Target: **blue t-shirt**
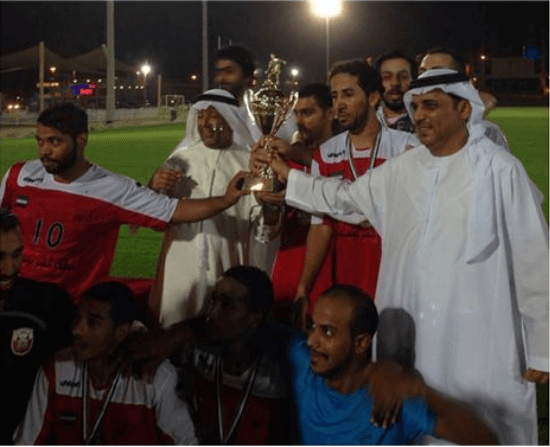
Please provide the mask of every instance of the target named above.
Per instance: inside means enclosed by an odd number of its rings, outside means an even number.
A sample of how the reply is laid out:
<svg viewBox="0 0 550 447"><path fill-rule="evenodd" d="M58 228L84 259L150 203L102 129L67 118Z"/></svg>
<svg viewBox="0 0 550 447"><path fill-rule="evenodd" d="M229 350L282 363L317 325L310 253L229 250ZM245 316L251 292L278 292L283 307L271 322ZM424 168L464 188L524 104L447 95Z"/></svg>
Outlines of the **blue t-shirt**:
<svg viewBox="0 0 550 447"><path fill-rule="evenodd" d="M361 389L351 394L342 394L328 387L322 377L313 373L310 367L310 356L304 337L296 335L291 339L289 349L290 362L293 366L293 383L303 445L403 445L421 437L433 434L435 427L435 417L428 409L425 401L419 398L405 400L397 422L386 429L374 426L370 421L372 410L372 399L367 390Z"/></svg>

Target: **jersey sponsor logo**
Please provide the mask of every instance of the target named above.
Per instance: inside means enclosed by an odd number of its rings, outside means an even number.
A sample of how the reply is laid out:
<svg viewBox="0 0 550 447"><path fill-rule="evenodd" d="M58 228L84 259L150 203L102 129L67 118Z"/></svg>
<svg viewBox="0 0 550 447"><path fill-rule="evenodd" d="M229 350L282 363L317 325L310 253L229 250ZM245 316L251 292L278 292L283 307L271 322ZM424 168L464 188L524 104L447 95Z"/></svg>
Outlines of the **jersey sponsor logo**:
<svg viewBox="0 0 550 447"><path fill-rule="evenodd" d="M332 152L327 154L328 159L329 158L332 158L341 157L345 155L345 150L343 150L339 152Z"/></svg>
<svg viewBox="0 0 550 447"><path fill-rule="evenodd" d="M23 182L32 183L39 183L43 182L44 179L42 178L38 178L24 177L23 180Z"/></svg>
<svg viewBox="0 0 550 447"><path fill-rule="evenodd" d="M12 332L11 345L11 350L14 355L19 356L23 356L27 354L31 351L33 345L34 339L34 332L32 328L24 327L16 329Z"/></svg>
<svg viewBox="0 0 550 447"><path fill-rule="evenodd" d="M78 414L73 412L63 412L59 414L59 422L64 425L73 425L77 423L78 419Z"/></svg>
<svg viewBox="0 0 550 447"><path fill-rule="evenodd" d="M80 385L80 381L78 381L62 380L59 385L61 386L70 387L77 387Z"/></svg>
<svg viewBox="0 0 550 447"><path fill-rule="evenodd" d="M16 198L15 204L19 206L25 206L28 204L29 200L29 199L27 196L21 195Z"/></svg>

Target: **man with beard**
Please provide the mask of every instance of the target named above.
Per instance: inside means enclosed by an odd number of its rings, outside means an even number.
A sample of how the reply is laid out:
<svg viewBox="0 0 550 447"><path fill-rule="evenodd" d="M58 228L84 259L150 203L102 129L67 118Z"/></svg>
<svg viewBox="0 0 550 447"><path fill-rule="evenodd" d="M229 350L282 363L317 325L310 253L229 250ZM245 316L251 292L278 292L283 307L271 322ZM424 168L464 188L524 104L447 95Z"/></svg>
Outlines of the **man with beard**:
<svg viewBox="0 0 550 447"><path fill-rule="evenodd" d="M465 72L466 64L460 55L452 49L440 47L436 47L427 51L420 63L419 70L419 75L429 70L436 69L449 69L461 72ZM506 138L499 126L491 121L484 120L480 123L485 127L487 137L496 144L511 152ZM485 108L484 115L496 107L496 98L488 92L482 92L478 91L479 95L484 104Z"/></svg>
<svg viewBox="0 0 550 447"><path fill-rule="evenodd" d="M416 64L415 60L405 53L399 50L395 50L383 54L377 59L374 65L375 70L381 75L384 91L382 95L382 103L377 112L380 122L393 129L414 133L414 126L405 108L403 101L403 95L408 91L410 82L416 78Z"/></svg>
<svg viewBox="0 0 550 447"><path fill-rule="evenodd" d="M231 93L236 98L246 114L249 129L254 141L258 141L261 136L261 131L253 118L245 111L244 98L245 91L254 85L254 74L255 66L254 57L248 49L238 45L233 45L219 49L214 58L215 72L214 82L216 86ZM297 126L291 116L283 124L277 133L278 136L289 142L290 142Z"/></svg>
<svg viewBox="0 0 550 447"><path fill-rule="evenodd" d="M219 88L229 92L237 99L240 104L243 104L244 91L253 86L255 65L254 57L250 51L241 46L236 45L222 48L217 51L214 58L215 71L214 84Z"/></svg>
<svg viewBox="0 0 550 447"><path fill-rule="evenodd" d="M349 285L337 285L323 293L315 305L312 316L312 325L307 337L297 333L291 340L289 348L290 363L293 370L293 384L303 445L404 445L433 434L452 442L462 444L496 444L496 436L479 417L425 385L420 379L402 373L399 367L390 363L371 363L371 346L378 322L378 313L371 299L361 290Z"/></svg>
<svg viewBox="0 0 550 447"><path fill-rule="evenodd" d="M70 327L76 310L67 293L58 286L20 278L18 272L22 261L23 247L23 239L17 217L3 209L0 213L0 335L2 339L2 379L0 383L0 440L2 444L11 444L13 433L19 420L23 417L28 399L31 393L36 373L42 361L59 349L69 344L71 339Z"/></svg>
<svg viewBox="0 0 550 447"><path fill-rule="evenodd" d="M548 383L548 227L540 206L538 194L519 160L487 138L482 121L484 105L465 74L446 69L433 69L420 75L405 96L405 104L414 121L422 144L349 184L337 179L308 178L306 174L287 168L282 160L275 157L271 165L282 181L288 180L285 199L292 205L310 212L323 212L350 222L359 222L367 217L381 233L384 251L377 291L377 303L382 316L386 309L401 311L387 313L386 326L397 325L402 314L408 314L415 323L415 367L430 385L471 406L498 432L500 444L537 444L535 383ZM405 337L385 346L393 351L384 353L385 358L394 358L412 342Z"/></svg>
<svg viewBox="0 0 550 447"><path fill-rule="evenodd" d="M46 110L39 115L36 134L40 159L15 164L6 173L0 187L0 206L13 211L19 218L24 241L23 259L19 274L23 277L61 285L77 303L82 291L109 275L120 226L125 223L165 230L169 223L195 222L212 216L235 204L246 192L236 188L244 176L242 172L235 176L227 188L225 195L206 199L184 200L173 199L155 192L126 177L112 173L89 161L84 154L88 139L88 123L86 113L73 104L65 103Z"/></svg>
<svg viewBox="0 0 550 447"><path fill-rule="evenodd" d="M197 434L202 444L212 445L221 444L241 445L296 444L295 413L289 398L291 387L286 352L287 344L292 332L289 328L269 321L273 300L273 287L266 273L253 266L238 266L225 271L217 282L203 314L196 318L178 323L166 330L147 334L137 334L126 353L126 361L137 370L146 370L171 355L173 362L182 367L181 390L188 402L192 403Z"/></svg>
<svg viewBox="0 0 550 447"><path fill-rule="evenodd" d="M22 445L156 445L160 444L193 445L197 442L187 404L176 396L177 372L169 361L162 362L156 369L150 381L123 376L120 371L118 359L113 355L118 346L133 331L133 324L140 316L140 307L127 287L118 282L105 282L96 284L84 292L79 308L79 313L72 330L74 338L72 347L58 352L55 357L45 364L39 372L25 416L15 435L15 443Z"/></svg>
<svg viewBox="0 0 550 447"><path fill-rule="evenodd" d="M306 249L310 227L311 215L290 207L285 207L281 227L281 244L276 256L272 271L272 279L275 292L275 298L273 318L286 321L291 315L291 307L297 292L302 270L306 257L314 257L309 262L320 262L316 269L320 271L317 275L318 281L312 280L311 295L313 303L320 293L332 284L332 255L317 258L311 251ZM299 136L296 142L292 145L277 137L270 140L270 147L284 157L295 168L309 172L314 152L318 151L320 146L334 135L334 126L332 100L330 88L324 84L315 83L306 85L299 90L299 98L294 110ZM267 193L258 193L257 197L266 200L273 196ZM278 197L278 205L283 205L280 197ZM317 237L314 232L310 234L312 238ZM323 226L323 230L329 227Z"/></svg>
<svg viewBox="0 0 550 447"><path fill-rule="evenodd" d="M387 159L403 153L418 142L412 134L391 129L381 124L376 115L376 109L381 98L382 88L380 77L377 72L363 60L350 60L337 63L331 68L330 81L334 107L339 123L346 131L321 144L319 151L314 154L311 171L313 175L341 178L351 182L369 170L381 164ZM295 300L306 304L309 297L310 310L316 297L311 295L311 291L325 257L333 255L330 248L331 238L334 234L333 268L334 272L333 283L343 283L356 285L374 297L381 253L380 237L367 220L356 226L323 217L313 216L309 231L306 251L309 252L305 260ZM330 273L331 269L324 269Z"/></svg>

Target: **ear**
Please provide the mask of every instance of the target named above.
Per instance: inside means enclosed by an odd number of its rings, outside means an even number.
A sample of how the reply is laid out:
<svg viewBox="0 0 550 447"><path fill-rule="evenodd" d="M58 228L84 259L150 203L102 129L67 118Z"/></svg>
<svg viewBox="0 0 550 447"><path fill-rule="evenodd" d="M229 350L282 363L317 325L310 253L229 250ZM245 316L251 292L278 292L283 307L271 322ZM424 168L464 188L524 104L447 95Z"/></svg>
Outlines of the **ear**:
<svg viewBox="0 0 550 447"><path fill-rule="evenodd" d="M368 94L368 102L370 107L376 108L381 99L381 96L379 91L376 90Z"/></svg>
<svg viewBox="0 0 550 447"><path fill-rule="evenodd" d="M78 149L82 150L86 147L88 140L88 134L86 133L80 133L76 138L77 145Z"/></svg>
<svg viewBox="0 0 550 447"><path fill-rule="evenodd" d="M460 117L465 121L470 117L472 110L471 104L470 102L466 100L462 100L459 107L460 107Z"/></svg>
<svg viewBox="0 0 550 447"><path fill-rule="evenodd" d="M115 339L117 343L119 343L126 338L126 336L130 333L131 325L130 323L121 323L120 325L115 328Z"/></svg>
<svg viewBox="0 0 550 447"><path fill-rule="evenodd" d="M364 334L359 334L355 339L355 351L358 355L366 353L372 343L372 336L366 333L362 333Z"/></svg>

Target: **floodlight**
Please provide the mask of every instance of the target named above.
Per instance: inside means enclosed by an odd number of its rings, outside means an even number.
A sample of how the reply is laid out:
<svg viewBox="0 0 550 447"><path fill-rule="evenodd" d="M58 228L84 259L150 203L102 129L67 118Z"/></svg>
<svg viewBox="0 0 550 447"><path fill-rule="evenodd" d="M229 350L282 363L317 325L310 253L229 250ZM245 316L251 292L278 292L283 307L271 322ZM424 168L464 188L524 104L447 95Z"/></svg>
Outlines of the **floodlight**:
<svg viewBox="0 0 550 447"><path fill-rule="evenodd" d="M330 18L339 15L342 9L342 0L310 0L311 5L313 13L319 17Z"/></svg>
<svg viewBox="0 0 550 447"><path fill-rule="evenodd" d="M141 68L141 70L145 77L151 71L151 67L146 63Z"/></svg>

